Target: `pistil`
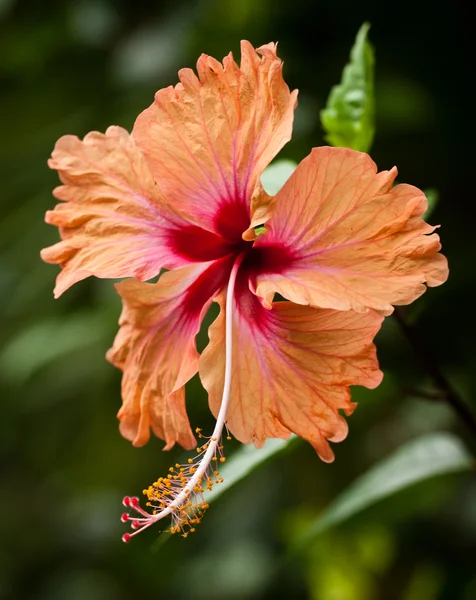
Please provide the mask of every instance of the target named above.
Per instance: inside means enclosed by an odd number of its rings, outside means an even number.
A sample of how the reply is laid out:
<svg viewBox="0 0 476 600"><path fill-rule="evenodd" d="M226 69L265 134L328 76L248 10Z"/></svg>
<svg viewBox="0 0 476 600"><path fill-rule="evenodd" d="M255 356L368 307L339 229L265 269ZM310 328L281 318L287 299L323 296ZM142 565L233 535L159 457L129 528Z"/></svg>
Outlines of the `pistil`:
<svg viewBox="0 0 476 600"><path fill-rule="evenodd" d="M171 516L170 533L181 533L184 537L195 530L194 525L199 523L208 506L203 497L204 485L209 491L213 484L222 482L217 466L225 461L221 442L223 429L225 425L231 386L233 342L232 336L233 326L233 312L234 292L238 270L245 255L240 254L234 262L228 282L225 308L226 312L225 365L224 385L221 403L213 433L202 446L197 447L196 457L188 459L188 464L177 464L169 469L169 474L165 477L161 477L144 492L148 497L147 506L151 508L150 513L143 509L137 497L124 497L123 505L130 508L137 514L124 513L120 519L124 522L130 521L133 532L124 534L122 540L127 543L132 537L166 517ZM198 428L199 437L204 437Z"/></svg>

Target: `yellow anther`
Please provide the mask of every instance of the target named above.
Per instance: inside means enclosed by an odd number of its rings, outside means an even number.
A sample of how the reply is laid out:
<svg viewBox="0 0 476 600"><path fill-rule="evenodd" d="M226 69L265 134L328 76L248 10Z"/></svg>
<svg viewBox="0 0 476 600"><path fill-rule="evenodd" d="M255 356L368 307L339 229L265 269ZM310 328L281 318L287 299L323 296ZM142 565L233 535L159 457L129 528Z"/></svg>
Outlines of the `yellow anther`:
<svg viewBox="0 0 476 600"><path fill-rule="evenodd" d="M220 457L220 462L223 463L226 461L226 457Z"/></svg>
<svg viewBox="0 0 476 600"><path fill-rule="evenodd" d="M188 461L189 464L192 464L193 463L193 459L191 458L189 458Z"/></svg>

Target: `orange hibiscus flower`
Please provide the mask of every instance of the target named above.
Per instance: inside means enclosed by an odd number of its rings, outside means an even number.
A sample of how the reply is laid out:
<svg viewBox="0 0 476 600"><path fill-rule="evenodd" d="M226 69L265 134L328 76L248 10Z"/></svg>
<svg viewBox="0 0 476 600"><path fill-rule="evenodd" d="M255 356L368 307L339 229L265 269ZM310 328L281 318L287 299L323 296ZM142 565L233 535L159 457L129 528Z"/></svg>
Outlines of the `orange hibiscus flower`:
<svg viewBox="0 0 476 600"><path fill-rule="evenodd" d="M187 449L197 446L185 410L184 385L198 370L217 421L215 430L190 464L178 466L168 478L160 479L147 491L155 506L153 516L143 510L135 497L124 500L139 513L132 523L137 532L169 514L172 518L171 531L181 531L198 520L205 505L191 502L191 496L200 493L221 454L221 435L224 424L239 441L261 445L270 437L286 438L293 432L310 442L324 461L334 460L328 441L339 442L347 435L347 425L339 410L348 415L356 408L350 399L349 385L377 386L382 378L372 341L385 315L391 314L394 304L409 304L429 287L445 282L448 272L435 228L421 220L428 203L420 189L402 184L392 187L397 170L379 172L368 155L351 150L326 147L313 149L274 198L266 194L260 182L261 173L290 138L297 93L291 92L282 77L282 64L272 43L256 49L242 41L240 66L230 54L221 63L203 54L197 62L198 77L190 68L179 71L180 84L158 91L153 104L138 116L131 135L119 127L110 127L104 135L93 131L82 140L68 135L59 140L48 165L57 170L63 184L53 192L63 202L47 213L46 222L58 226L62 241L42 251L43 260L61 265L55 292L57 297L77 281L92 275L103 278L132 278L116 285L124 305L119 332L107 358L123 371L122 387L123 405L119 413L121 433L139 447L148 441L151 429L170 448L177 442ZM222 312L209 329L210 343L199 357L194 341L203 317L212 301L218 302ZM143 283L167 269L155 284ZM288 301L273 302L276 292Z"/></svg>

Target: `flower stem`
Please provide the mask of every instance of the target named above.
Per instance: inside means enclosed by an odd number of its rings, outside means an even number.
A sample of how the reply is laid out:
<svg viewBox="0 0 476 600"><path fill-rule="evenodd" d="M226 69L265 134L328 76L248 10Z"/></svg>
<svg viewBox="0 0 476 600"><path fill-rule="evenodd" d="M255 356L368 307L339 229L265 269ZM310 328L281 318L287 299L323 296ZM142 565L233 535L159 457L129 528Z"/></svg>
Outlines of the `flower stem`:
<svg viewBox="0 0 476 600"><path fill-rule="evenodd" d="M401 307L395 307L394 315L403 333L415 352L424 368L441 394L441 398L450 404L459 417L470 430L474 434L476 434L476 418L469 408L456 391L443 373L438 363L427 347L415 328L410 324L405 309Z"/></svg>

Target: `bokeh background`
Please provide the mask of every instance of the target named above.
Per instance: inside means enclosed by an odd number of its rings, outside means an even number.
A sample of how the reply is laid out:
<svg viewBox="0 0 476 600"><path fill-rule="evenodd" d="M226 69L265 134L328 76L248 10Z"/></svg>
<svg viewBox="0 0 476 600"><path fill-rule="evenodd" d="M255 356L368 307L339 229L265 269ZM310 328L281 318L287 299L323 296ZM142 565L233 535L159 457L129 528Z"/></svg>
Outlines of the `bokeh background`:
<svg viewBox="0 0 476 600"><path fill-rule="evenodd" d="M155 90L176 82L177 69L192 65L202 51L220 58L232 50L238 55L239 39L249 39L255 46L277 39L288 85L301 89L293 139L280 156L300 161L313 146L324 144L318 118L331 86L338 82L356 33L364 19L372 23L370 38L376 50L377 135L371 154L381 169L399 165L399 180L439 190L440 202L431 219L442 224L441 235L452 273L446 286L429 291L409 312L449 378L474 410L476 377L475 313L474 156L474 96L471 91L474 66L469 15L453 3L445 9L428 11L414 2L369 2L301 0L0 0L0 391L0 598L37 600L115 600L142 598L200 599L435 600L476 599L476 480L471 474L444 476L425 481L385 500L321 536L298 557L287 557L295 536L361 473L410 439L430 431L454 431L474 452L475 442L445 403L411 397L404 389L429 386L424 372L391 318L377 339L385 381L377 391L358 391L359 408L351 418L349 439L335 447L336 463L323 465L308 445L297 442L290 451L263 466L217 500L194 535L161 543L153 528L126 545L119 541L124 529L120 521L122 495L138 493L182 455L180 448L163 454L158 439L137 450L119 436L115 416L120 404L120 375L103 357L115 334L120 306L110 282L85 280L55 302L51 293L57 268L41 263L38 250L56 241L57 231L43 223L44 212L55 204L50 192L58 180L45 164L57 138L68 132L80 135L116 124L130 129L138 113L151 103ZM211 428L212 422L197 379L189 385L188 405L193 427ZM198 344L207 343L204 331Z"/></svg>

